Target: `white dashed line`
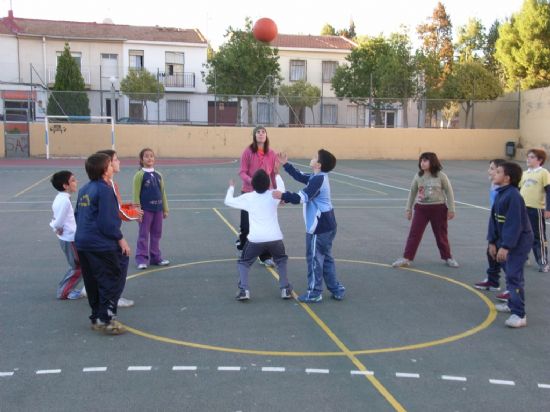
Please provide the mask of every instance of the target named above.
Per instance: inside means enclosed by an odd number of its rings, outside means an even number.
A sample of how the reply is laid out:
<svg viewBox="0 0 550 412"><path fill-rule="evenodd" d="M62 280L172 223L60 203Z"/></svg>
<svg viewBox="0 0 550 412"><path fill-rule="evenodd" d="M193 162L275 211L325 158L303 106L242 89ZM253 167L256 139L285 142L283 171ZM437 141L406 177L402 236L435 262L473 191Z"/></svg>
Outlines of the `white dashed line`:
<svg viewBox="0 0 550 412"><path fill-rule="evenodd" d="M0 372L0 377L4 377L13 376L14 374L14 372Z"/></svg>
<svg viewBox="0 0 550 412"><path fill-rule="evenodd" d="M219 371L240 371L241 369L241 367L237 366L220 366L216 369Z"/></svg>
<svg viewBox="0 0 550 412"><path fill-rule="evenodd" d="M105 372L107 369L107 367L86 367L81 371L86 372Z"/></svg>
<svg viewBox="0 0 550 412"><path fill-rule="evenodd" d="M367 375L371 376L375 374L374 373L373 371L365 371L355 370L351 370L350 373L352 375Z"/></svg>
<svg viewBox="0 0 550 412"><path fill-rule="evenodd" d="M286 368L284 367L263 367L261 368L262 372L285 372L286 370Z"/></svg>
<svg viewBox="0 0 550 412"><path fill-rule="evenodd" d="M37 370L36 373L37 375L48 374L57 374L61 373L61 369L51 369L47 370Z"/></svg>
<svg viewBox="0 0 550 412"><path fill-rule="evenodd" d="M545 389L550 389L550 384L543 384L539 383L538 386L538 388Z"/></svg>
<svg viewBox="0 0 550 412"><path fill-rule="evenodd" d="M515 386L515 382L513 381L505 380L489 379L489 381L491 384L500 385Z"/></svg>
<svg viewBox="0 0 550 412"><path fill-rule="evenodd" d="M195 371L197 370L197 366L173 366L172 370L175 371Z"/></svg>
<svg viewBox="0 0 550 412"><path fill-rule="evenodd" d="M420 378L420 375L416 373L406 373L396 372L396 377L409 378Z"/></svg>
<svg viewBox="0 0 550 412"><path fill-rule="evenodd" d="M304 371L308 374L329 374L329 369L318 369L308 368Z"/></svg>
<svg viewBox="0 0 550 412"><path fill-rule="evenodd" d="M465 377L458 376L442 375L441 378L443 380L455 381L459 381L463 382L467 381L467 378Z"/></svg>
<svg viewBox="0 0 550 412"><path fill-rule="evenodd" d="M152 370L152 366L129 366L127 370L130 371L150 371Z"/></svg>

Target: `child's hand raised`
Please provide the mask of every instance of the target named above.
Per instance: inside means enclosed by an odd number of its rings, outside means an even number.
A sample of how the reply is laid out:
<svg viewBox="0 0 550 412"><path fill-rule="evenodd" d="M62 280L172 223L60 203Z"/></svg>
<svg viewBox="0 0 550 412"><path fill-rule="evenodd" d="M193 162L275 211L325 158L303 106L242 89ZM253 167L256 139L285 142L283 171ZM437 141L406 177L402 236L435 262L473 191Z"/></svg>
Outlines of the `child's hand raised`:
<svg viewBox="0 0 550 412"><path fill-rule="evenodd" d="M283 192L274 190L273 192L272 190L272 197L275 199L281 199L282 197L282 193Z"/></svg>
<svg viewBox="0 0 550 412"><path fill-rule="evenodd" d="M283 165L287 163L288 161L288 156L286 152L279 152L277 155L277 160L279 161L280 165Z"/></svg>
<svg viewBox="0 0 550 412"><path fill-rule="evenodd" d="M234 185L234 181L233 179L229 179L229 185L230 187L234 187L235 183Z"/></svg>

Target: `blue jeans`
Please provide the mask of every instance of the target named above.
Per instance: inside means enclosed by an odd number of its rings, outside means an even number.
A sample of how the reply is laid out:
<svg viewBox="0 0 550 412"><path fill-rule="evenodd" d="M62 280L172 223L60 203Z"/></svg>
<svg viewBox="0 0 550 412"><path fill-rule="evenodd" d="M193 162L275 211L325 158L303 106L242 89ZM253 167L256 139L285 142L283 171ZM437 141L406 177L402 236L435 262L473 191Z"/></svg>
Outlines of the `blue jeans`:
<svg viewBox="0 0 550 412"><path fill-rule="evenodd" d="M508 305L512 313L522 318L525 316L524 272L523 274L523 270L529 252L528 248L517 250L518 248L510 250L507 261L502 264L506 277L506 286L510 295L508 299Z"/></svg>
<svg viewBox="0 0 550 412"><path fill-rule="evenodd" d="M322 283L324 279L327 288L331 293L336 294L344 289L337 279L334 259L332 255L332 243L336 235L336 229L331 231L319 234L312 234L306 233L306 253L307 269L308 293L311 295L319 295L323 292L323 287Z"/></svg>

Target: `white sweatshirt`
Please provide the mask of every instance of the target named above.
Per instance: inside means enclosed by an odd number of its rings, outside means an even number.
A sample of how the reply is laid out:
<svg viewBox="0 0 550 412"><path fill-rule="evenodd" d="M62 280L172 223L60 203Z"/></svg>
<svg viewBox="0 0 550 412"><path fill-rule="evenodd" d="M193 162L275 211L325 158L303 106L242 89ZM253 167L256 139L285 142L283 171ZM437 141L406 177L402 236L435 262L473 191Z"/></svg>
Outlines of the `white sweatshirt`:
<svg viewBox="0 0 550 412"><path fill-rule="evenodd" d="M248 240L254 243L259 243L280 240L284 239L278 221L278 217L277 210L280 200L272 198L272 189L260 194L254 191L234 197L234 186L230 186L227 191L224 203L228 206L238 209L246 210L249 214L250 232L249 230ZM276 175L277 190L284 192L285 190L284 182L280 176Z"/></svg>
<svg viewBox="0 0 550 412"><path fill-rule="evenodd" d="M53 217L52 221L50 222L50 226L55 233L59 229L63 230L62 235L57 235L60 240L70 242L74 242L76 227L76 223L73 208L70 199L70 194L66 192L59 192L54 200L52 205Z"/></svg>

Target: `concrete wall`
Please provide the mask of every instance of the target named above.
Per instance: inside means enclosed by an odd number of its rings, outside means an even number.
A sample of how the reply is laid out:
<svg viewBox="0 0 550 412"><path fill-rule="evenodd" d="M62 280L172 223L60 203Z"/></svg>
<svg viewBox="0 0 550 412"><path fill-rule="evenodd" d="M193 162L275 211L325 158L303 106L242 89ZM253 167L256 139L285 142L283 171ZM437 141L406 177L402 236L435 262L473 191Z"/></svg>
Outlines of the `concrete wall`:
<svg viewBox="0 0 550 412"><path fill-rule="evenodd" d="M521 93L520 142L520 149L517 157L521 158L525 157L526 151L531 148L544 148L550 155L550 87L526 91Z"/></svg>
<svg viewBox="0 0 550 412"><path fill-rule="evenodd" d="M267 128L273 150L286 152L293 158L311 158L320 147L330 150L340 159L416 159L422 151L434 151L443 159L462 159L466 160L485 159L504 156L505 142L510 141L518 142L519 130L452 130L430 129L346 129L324 128ZM135 157L142 148L151 147L159 157L223 157L240 158L243 148L252 141L252 128L133 125L115 125L116 149L121 157ZM111 147L110 125L67 124L61 126L62 131L50 132L50 156L55 157L85 157L94 151ZM42 157L46 155L43 124L35 123L31 125L31 137L30 148L31 156Z"/></svg>

